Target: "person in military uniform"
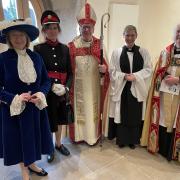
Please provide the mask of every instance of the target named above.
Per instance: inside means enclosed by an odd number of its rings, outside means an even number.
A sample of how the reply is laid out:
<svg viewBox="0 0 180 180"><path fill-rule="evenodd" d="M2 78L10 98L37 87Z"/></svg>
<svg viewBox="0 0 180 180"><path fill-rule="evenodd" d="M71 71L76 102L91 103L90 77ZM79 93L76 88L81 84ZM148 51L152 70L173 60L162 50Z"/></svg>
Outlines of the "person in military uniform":
<svg viewBox="0 0 180 180"><path fill-rule="evenodd" d="M59 42L58 37L61 31L60 26L60 20L56 13L52 11L48 10L43 13L41 19L42 31L45 38L45 42L34 46L34 51L38 52L42 56L50 78L52 83L51 91L49 93L47 97L48 109L47 107L48 112L50 125L52 134L55 131L55 149L61 153L66 156L70 155L69 150L61 143L62 125L66 125L68 124L66 116L66 104L65 95L67 91L69 91L71 85L72 79L72 72L70 60L69 49L67 46ZM48 162L52 162L54 158L54 153L47 156Z"/></svg>

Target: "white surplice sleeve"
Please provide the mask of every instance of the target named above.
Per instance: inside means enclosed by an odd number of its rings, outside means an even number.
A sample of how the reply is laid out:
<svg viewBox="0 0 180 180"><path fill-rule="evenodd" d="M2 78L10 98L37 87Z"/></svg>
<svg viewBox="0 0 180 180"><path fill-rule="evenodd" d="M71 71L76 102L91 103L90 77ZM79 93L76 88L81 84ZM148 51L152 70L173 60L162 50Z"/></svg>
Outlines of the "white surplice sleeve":
<svg viewBox="0 0 180 180"><path fill-rule="evenodd" d="M115 123L120 123L120 116L121 94L125 85L126 81L124 78L125 74L125 73L122 72L120 68L120 57L122 50L122 48L120 48L113 51L112 56L110 62L109 75L110 73L110 102L109 113L109 117L113 117Z"/></svg>
<svg viewBox="0 0 180 180"><path fill-rule="evenodd" d="M113 51L112 56L110 62L110 66L109 71L111 84L110 85L110 95L112 95L114 99L114 101L118 101L120 99L118 98L120 94L119 91L123 89L122 86L123 82L124 84L124 79L125 73L122 72L120 68L120 57L122 50L122 48L120 48L118 49Z"/></svg>
<svg viewBox="0 0 180 180"><path fill-rule="evenodd" d="M139 51L144 61L144 64L143 69L137 72L133 73L136 79L136 80L132 82L131 91L134 97L136 97L139 102L145 102L148 94L149 84L149 80L151 76L152 72L152 64L150 56L147 50L143 48L140 48Z"/></svg>

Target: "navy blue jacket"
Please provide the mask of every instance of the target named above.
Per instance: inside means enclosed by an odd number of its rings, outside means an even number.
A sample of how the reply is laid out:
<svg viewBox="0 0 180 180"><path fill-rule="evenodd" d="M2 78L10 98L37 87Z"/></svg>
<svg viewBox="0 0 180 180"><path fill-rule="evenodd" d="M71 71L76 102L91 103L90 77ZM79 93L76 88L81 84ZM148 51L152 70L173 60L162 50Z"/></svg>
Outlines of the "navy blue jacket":
<svg viewBox="0 0 180 180"><path fill-rule="evenodd" d="M10 105L15 95L31 91L32 93L41 92L46 95L50 88L50 81L47 74L42 58L37 54L28 49L27 50L28 55L30 56L34 64L34 67L36 71L37 77L36 82L29 84L23 82L19 79L17 67L17 54L12 48L0 54L0 92L1 110L2 116L0 116L0 121L1 126L0 135L0 157L4 159L4 165L13 165L22 162L27 166L37 160L41 159L41 154L50 154L53 150L53 145L49 127L47 114L46 109L40 111L33 103L27 102L25 110L19 115L14 116L10 117Z"/></svg>

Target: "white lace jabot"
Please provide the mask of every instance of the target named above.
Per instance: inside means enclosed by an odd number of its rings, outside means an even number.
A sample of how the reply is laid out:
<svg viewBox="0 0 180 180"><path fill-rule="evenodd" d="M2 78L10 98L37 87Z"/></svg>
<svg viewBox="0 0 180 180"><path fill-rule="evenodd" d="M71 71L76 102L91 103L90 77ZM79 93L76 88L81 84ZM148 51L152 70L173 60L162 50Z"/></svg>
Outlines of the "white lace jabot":
<svg viewBox="0 0 180 180"><path fill-rule="evenodd" d="M32 83L36 81L37 76L34 66L33 62L29 55L27 54L26 49L22 50L16 50L18 49L14 50L17 52L18 56L18 65L17 70L18 68L18 74L21 81L25 83Z"/></svg>

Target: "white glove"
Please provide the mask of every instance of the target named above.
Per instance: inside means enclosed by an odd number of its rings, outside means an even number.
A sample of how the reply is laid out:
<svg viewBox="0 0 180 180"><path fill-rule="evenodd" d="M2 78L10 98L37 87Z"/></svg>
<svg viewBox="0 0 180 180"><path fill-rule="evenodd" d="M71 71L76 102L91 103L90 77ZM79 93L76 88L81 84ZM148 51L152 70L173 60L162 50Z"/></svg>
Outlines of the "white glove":
<svg viewBox="0 0 180 180"><path fill-rule="evenodd" d="M65 94L66 92L64 85L60 84L56 84L54 83L52 87L52 91L58 96L61 96Z"/></svg>

